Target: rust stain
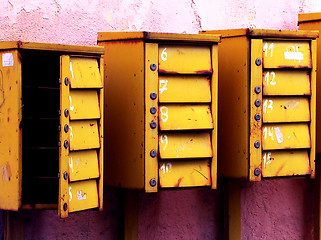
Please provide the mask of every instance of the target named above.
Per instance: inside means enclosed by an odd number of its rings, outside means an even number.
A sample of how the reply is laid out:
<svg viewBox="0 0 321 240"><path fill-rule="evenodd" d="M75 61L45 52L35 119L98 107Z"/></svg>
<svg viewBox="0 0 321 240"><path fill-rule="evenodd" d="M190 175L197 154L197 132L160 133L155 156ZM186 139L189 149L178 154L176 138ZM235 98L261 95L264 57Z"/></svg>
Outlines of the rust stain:
<svg viewBox="0 0 321 240"><path fill-rule="evenodd" d="M183 178L181 178L183 177L179 178L177 184L173 186L175 187L179 187L180 184Z"/></svg>
<svg viewBox="0 0 321 240"><path fill-rule="evenodd" d="M208 74L212 74L213 72L212 68L211 70L204 70L196 71L196 74L204 74L204 75Z"/></svg>
<svg viewBox="0 0 321 240"><path fill-rule="evenodd" d="M281 172L285 165L284 163L278 170L277 170L275 175L278 176L280 172Z"/></svg>
<svg viewBox="0 0 321 240"><path fill-rule="evenodd" d="M193 170L197 172L201 175L207 180L209 179L206 177L206 176L196 169L193 168Z"/></svg>
<svg viewBox="0 0 321 240"><path fill-rule="evenodd" d="M92 123L90 123L90 126L94 126L94 124Z"/></svg>

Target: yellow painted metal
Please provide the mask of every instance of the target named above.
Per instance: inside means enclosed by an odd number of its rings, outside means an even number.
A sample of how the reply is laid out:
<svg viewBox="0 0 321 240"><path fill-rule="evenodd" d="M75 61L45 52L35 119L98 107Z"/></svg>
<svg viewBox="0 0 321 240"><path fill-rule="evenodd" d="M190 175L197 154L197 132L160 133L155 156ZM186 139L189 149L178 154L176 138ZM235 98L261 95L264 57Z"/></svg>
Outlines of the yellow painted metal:
<svg viewBox="0 0 321 240"><path fill-rule="evenodd" d="M209 105L205 105L201 104L202 105L178 104L170 104L166 105L159 105L159 126L160 130L184 130L207 129L213 129L213 123L211 109Z"/></svg>
<svg viewBox="0 0 321 240"><path fill-rule="evenodd" d="M303 70L291 70L291 71L283 69L275 69L271 70L265 70L263 73L263 95L311 95L310 75L309 71Z"/></svg>
<svg viewBox="0 0 321 240"><path fill-rule="evenodd" d="M85 181L73 182L69 184L69 212L72 212L79 211L91 208L95 208L99 207L97 184L96 180L89 180Z"/></svg>
<svg viewBox="0 0 321 240"><path fill-rule="evenodd" d="M202 46L180 45L159 45L159 50L158 54L159 62L158 60L159 70L160 73L169 73L192 74L208 74L212 73L211 58L210 48L207 46Z"/></svg>
<svg viewBox="0 0 321 240"><path fill-rule="evenodd" d="M213 156L212 147L210 136L209 132L192 132L176 133L167 132L159 134L159 152L160 158L164 159L185 158L208 158Z"/></svg>
<svg viewBox="0 0 321 240"><path fill-rule="evenodd" d="M270 40L268 41L264 41L263 46L263 62L264 68L311 68L312 66L310 50L310 45L308 41L274 41Z"/></svg>
<svg viewBox="0 0 321 240"><path fill-rule="evenodd" d="M262 88L262 66L256 64L256 59L262 59L262 39L251 39L251 68L250 91L250 130L249 134L250 154L250 160L249 177L251 181L257 181L261 180L261 174L257 176L254 173L256 168L257 169L261 170L261 157L262 151L261 147L262 135L261 128L262 130L262 121L257 121L255 118L256 115L262 116L262 107L256 107L254 103L257 99L262 102L262 94L258 94L255 90L256 87ZM254 146L259 142L259 148Z"/></svg>
<svg viewBox="0 0 321 240"><path fill-rule="evenodd" d="M158 161L157 156L151 156L151 151L156 151L157 154L158 146L158 128L153 129L149 126L152 121L157 122L158 117L158 113L153 114L149 111L146 111L145 118L145 180L144 178L146 192L157 192L158 188ZM146 43L145 46L145 99L146 109L150 109L155 106L156 110L158 106L157 99L154 100L149 97L151 92L157 93L158 85L158 76L157 71L151 70L150 65L158 62L158 44L154 43ZM153 186L149 182L153 179L156 180L157 185Z"/></svg>
<svg viewBox="0 0 321 240"><path fill-rule="evenodd" d="M304 97L263 97L263 123L284 122L310 122L310 112L309 99Z"/></svg>
<svg viewBox="0 0 321 240"><path fill-rule="evenodd" d="M97 90L71 90L69 99L70 101L70 120L89 119L96 119L100 118L100 109L98 95Z"/></svg>
<svg viewBox="0 0 321 240"><path fill-rule="evenodd" d="M303 175L307 175L311 173L310 169L309 158L309 154L307 150L288 150L286 151L263 151L262 158L262 177L273 177L286 176Z"/></svg>
<svg viewBox="0 0 321 240"><path fill-rule="evenodd" d="M66 218L68 215L69 202L68 187L68 179L64 179L63 175L65 172L68 173L69 150L68 145L65 148L65 143L70 143L70 134L60 130L59 135L59 140L61 144L59 151L59 173L62 175L59 179L59 184L58 207L58 215L62 218ZM60 56L60 78L64 80L71 77L70 68L69 70L70 62L70 57L66 55ZM60 86L60 109L64 112L66 108L68 111L70 106L69 99L69 87L63 83ZM69 125L69 117L64 114L61 114L60 119L60 126Z"/></svg>
<svg viewBox="0 0 321 240"><path fill-rule="evenodd" d="M99 175L98 186L99 206L99 210L102 211L103 209L103 197L104 179L103 181L104 173L104 113L103 115L104 109L104 88L102 88L102 89L99 90L99 102L101 117L100 115L99 126L100 147L98 151L99 165ZM100 57L100 76L102 80L102 83L103 87L104 87L104 80L103 82L104 76L104 62L103 57Z"/></svg>
<svg viewBox="0 0 321 240"><path fill-rule="evenodd" d="M201 103L205 102L207 103L211 102L211 81L208 76L198 75L159 75L159 103Z"/></svg>
<svg viewBox="0 0 321 240"><path fill-rule="evenodd" d="M311 147L311 141L310 137L309 124L305 123L291 123L287 124L264 124L262 130L263 137L262 138L262 147L264 150L283 149L309 148Z"/></svg>
<svg viewBox="0 0 321 240"><path fill-rule="evenodd" d="M99 178L100 174L99 173L98 159L97 152L96 150L89 150L87 151L76 151L70 152L69 159L69 178L71 182L76 181L82 180L86 179Z"/></svg>
<svg viewBox="0 0 321 240"><path fill-rule="evenodd" d="M206 159L202 160L197 160L175 161L159 161L159 183L162 188L173 187L188 187L207 186L211 186L211 178L210 159Z"/></svg>
<svg viewBox="0 0 321 240"><path fill-rule="evenodd" d="M0 166L1 170L0 177L0 209L11 210L17 211L21 206L22 178L22 154L21 147L22 142L21 129L19 128L22 118L22 106L21 99L22 95L21 86L21 63L19 59L19 54L17 50L11 50L9 51L1 51L0 54ZM5 55L8 56L13 60L12 66L3 65Z"/></svg>
<svg viewBox="0 0 321 240"><path fill-rule="evenodd" d="M77 88L102 88L102 81L99 70L98 65L97 59L93 58L75 57L71 57L70 60L70 67L71 75L70 84L72 89Z"/></svg>
<svg viewBox="0 0 321 240"><path fill-rule="evenodd" d="M71 120L69 129L70 133L70 149L71 151L78 150L89 149L100 148L100 140L97 120L87 120L85 121L72 121Z"/></svg>

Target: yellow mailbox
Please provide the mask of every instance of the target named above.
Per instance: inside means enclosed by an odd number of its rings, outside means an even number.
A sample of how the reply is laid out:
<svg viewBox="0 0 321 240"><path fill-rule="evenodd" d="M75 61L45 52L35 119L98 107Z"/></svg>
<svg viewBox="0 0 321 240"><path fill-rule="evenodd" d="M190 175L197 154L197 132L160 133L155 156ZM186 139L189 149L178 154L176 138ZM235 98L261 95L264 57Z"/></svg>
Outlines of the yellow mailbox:
<svg viewBox="0 0 321 240"><path fill-rule="evenodd" d="M240 29L236 30L206 31L201 33L205 34L222 33L222 41L219 46L219 125L218 174L228 177L237 178L246 178L252 181L258 181L262 178L288 176L315 176L315 138L316 104L316 41L317 33L309 31L290 31L247 29Z"/></svg>
<svg viewBox="0 0 321 240"><path fill-rule="evenodd" d="M58 209L59 217L67 217L68 213L93 208L102 209L103 173L103 81L103 65L101 55L105 52L102 47L77 46L24 42L0 42L0 165L1 169L0 186L0 209L10 210L27 209Z"/></svg>
<svg viewBox="0 0 321 240"><path fill-rule="evenodd" d="M109 128L106 143L106 168L105 181L110 185L133 189L143 189L147 192L156 192L159 188L171 188L209 186L216 189L217 169L217 63L217 44L220 39L220 35L202 35L153 33L145 32L103 32L98 34L98 44L105 47L105 80L106 88L105 97L106 124Z"/></svg>

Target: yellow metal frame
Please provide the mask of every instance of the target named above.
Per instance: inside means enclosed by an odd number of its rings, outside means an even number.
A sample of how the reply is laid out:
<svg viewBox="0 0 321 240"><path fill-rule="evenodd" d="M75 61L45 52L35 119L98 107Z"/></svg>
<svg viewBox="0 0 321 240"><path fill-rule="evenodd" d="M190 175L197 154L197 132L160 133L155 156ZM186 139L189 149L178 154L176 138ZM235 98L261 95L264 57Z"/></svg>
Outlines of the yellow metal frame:
<svg viewBox="0 0 321 240"><path fill-rule="evenodd" d="M99 129L100 143L100 147L98 155L99 161L99 176L98 189L99 207L99 211L103 210L103 198L104 168L104 117L104 107L105 109L104 102L104 61L103 57L100 57L99 64L100 71L102 83L102 87L99 91L99 100L100 114Z"/></svg>

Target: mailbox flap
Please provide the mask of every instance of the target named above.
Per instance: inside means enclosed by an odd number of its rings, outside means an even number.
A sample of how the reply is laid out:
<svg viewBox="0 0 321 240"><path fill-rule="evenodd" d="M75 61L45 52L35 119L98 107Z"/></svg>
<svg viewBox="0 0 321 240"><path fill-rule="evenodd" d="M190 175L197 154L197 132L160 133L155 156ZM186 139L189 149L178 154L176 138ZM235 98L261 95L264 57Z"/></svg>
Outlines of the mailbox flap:
<svg viewBox="0 0 321 240"><path fill-rule="evenodd" d="M70 119L72 120L87 119L99 119L100 117L100 110L98 94L97 90L71 90L70 93Z"/></svg>
<svg viewBox="0 0 321 240"><path fill-rule="evenodd" d="M210 79L208 76L198 75L159 75L159 103L195 103L197 102L202 103L211 103L211 88Z"/></svg>
<svg viewBox="0 0 321 240"><path fill-rule="evenodd" d="M212 72L211 55L210 46L201 46L179 45L159 45L159 50L158 54L159 58L159 73L184 74L211 74Z"/></svg>
<svg viewBox="0 0 321 240"><path fill-rule="evenodd" d="M160 187L166 188L167 187L188 187L207 186L211 186L211 178L210 159L192 159L185 161L159 161L159 175Z"/></svg>
<svg viewBox="0 0 321 240"><path fill-rule="evenodd" d="M209 105L200 105L178 104L170 104L166 105L159 105L159 126L160 130L184 130L191 129L189 130L202 129L213 129L213 123L211 110Z"/></svg>

